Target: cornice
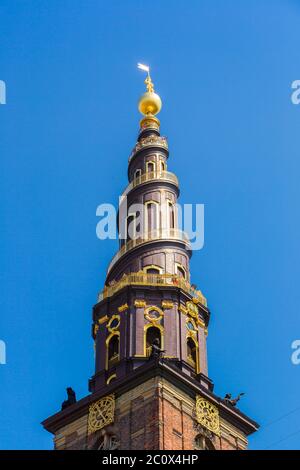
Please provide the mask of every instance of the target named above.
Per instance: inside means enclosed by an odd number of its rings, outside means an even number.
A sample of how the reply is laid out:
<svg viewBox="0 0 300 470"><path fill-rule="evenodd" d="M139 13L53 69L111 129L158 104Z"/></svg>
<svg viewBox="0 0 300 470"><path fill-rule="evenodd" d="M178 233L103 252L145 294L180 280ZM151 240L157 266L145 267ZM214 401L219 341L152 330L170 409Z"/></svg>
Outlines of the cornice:
<svg viewBox="0 0 300 470"><path fill-rule="evenodd" d="M121 379L117 379L110 384L78 401L73 405L57 413L43 421L42 424L47 431L54 433L60 428L81 417L88 413L88 409L90 404L104 396L115 392L116 398L152 378L159 376L169 381L194 399L199 394L211 402L218 407L221 418L222 418L243 431L246 435L250 435L259 428L258 424L236 408L226 405L222 399L201 385L195 380L189 377L178 369L171 365L171 361L166 361L162 360L156 361L150 361L134 370L125 377Z"/></svg>

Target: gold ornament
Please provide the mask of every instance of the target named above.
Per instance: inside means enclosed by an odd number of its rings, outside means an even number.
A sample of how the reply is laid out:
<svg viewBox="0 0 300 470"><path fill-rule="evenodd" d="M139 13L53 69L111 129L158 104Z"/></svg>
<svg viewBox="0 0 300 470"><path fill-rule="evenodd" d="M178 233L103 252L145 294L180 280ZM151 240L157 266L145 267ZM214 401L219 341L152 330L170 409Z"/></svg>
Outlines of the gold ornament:
<svg viewBox="0 0 300 470"><path fill-rule="evenodd" d="M134 304L135 306L136 307L141 308L146 307L146 302L143 300L135 300Z"/></svg>
<svg viewBox="0 0 300 470"><path fill-rule="evenodd" d="M208 401L200 396L196 396L196 419L199 424L208 429L214 433L218 435L220 434L220 427L219 412L218 408Z"/></svg>
<svg viewBox="0 0 300 470"><path fill-rule="evenodd" d="M119 307L118 306L118 310L120 313L128 309L129 308L127 303L124 304Z"/></svg>
<svg viewBox="0 0 300 470"><path fill-rule="evenodd" d="M172 309L174 305L172 301L168 301L164 300L163 302L162 300L162 307L168 309Z"/></svg>
<svg viewBox="0 0 300 470"><path fill-rule="evenodd" d="M162 106L161 98L154 91L154 85L150 76L150 67L146 65L142 64L138 64L138 68L148 73L145 81L147 92L143 94L139 101L138 107L140 112L146 116L150 116L152 117L160 111Z"/></svg>
<svg viewBox="0 0 300 470"><path fill-rule="evenodd" d="M148 306L145 310L144 315L147 320L154 324L155 324L161 320L163 316L163 311L159 308L155 306Z"/></svg>
<svg viewBox="0 0 300 470"><path fill-rule="evenodd" d="M115 398L113 394L100 399L89 406L89 410L88 425L88 434L93 433L101 429L114 421L115 402Z"/></svg>
<svg viewBox="0 0 300 470"><path fill-rule="evenodd" d="M139 101L138 106L139 110L143 115L147 116L151 116L151 117L158 113L161 109L162 105L161 99L158 94L157 94L152 91L147 91L147 92L143 94Z"/></svg>
<svg viewBox="0 0 300 470"><path fill-rule="evenodd" d="M110 333L112 333L119 328L120 324L120 315L115 314L115 315L112 316L106 326L106 327Z"/></svg>
<svg viewBox="0 0 300 470"><path fill-rule="evenodd" d="M179 311L186 315L188 312L187 308L183 305L181 304L179 307Z"/></svg>
<svg viewBox="0 0 300 470"><path fill-rule="evenodd" d="M186 306L188 310L188 312L192 317L197 318L198 316L198 308L194 302L190 302L190 301L186 303Z"/></svg>

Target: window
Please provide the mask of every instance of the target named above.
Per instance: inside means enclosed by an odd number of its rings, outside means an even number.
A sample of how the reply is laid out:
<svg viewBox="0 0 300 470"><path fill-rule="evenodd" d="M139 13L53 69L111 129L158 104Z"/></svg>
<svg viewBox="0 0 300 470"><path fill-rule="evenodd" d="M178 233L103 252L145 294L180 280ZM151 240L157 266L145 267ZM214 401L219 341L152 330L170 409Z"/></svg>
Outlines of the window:
<svg viewBox="0 0 300 470"><path fill-rule="evenodd" d="M194 442L194 449L197 450L215 450L215 448L213 444L210 439L201 434L200 434L196 436Z"/></svg>
<svg viewBox="0 0 300 470"><path fill-rule="evenodd" d="M154 310L149 310L147 313L147 317L148 319L153 321L154 320L159 320L161 317L161 313L157 310L156 310L152 309Z"/></svg>
<svg viewBox="0 0 300 470"><path fill-rule="evenodd" d="M115 362L119 360L119 335L115 334L110 338L107 347L108 366Z"/></svg>
<svg viewBox="0 0 300 470"><path fill-rule="evenodd" d="M146 326L146 329L149 328L153 327L157 329L158 329L160 335L160 329L155 322L157 322L161 320L163 316L163 311L159 308L156 306L150 306L146 308L144 313L145 319L152 323L152 325L150 325Z"/></svg>
<svg viewBox="0 0 300 470"><path fill-rule="evenodd" d="M115 450L119 448L120 444L120 443L116 435L108 433L105 429L103 435L100 436L98 440L96 440L94 444L91 448L93 450Z"/></svg>
<svg viewBox="0 0 300 470"><path fill-rule="evenodd" d="M165 162L162 160L160 160L160 168L161 172L165 171L166 167Z"/></svg>
<svg viewBox="0 0 300 470"><path fill-rule="evenodd" d="M188 330L193 331L195 331L195 327L192 321L189 320L186 325L188 329Z"/></svg>
<svg viewBox="0 0 300 470"><path fill-rule="evenodd" d="M152 266L154 265L146 267L145 266L144 271L148 274L160 274L161 272L161 268L156 266Z"/></svg>
<svg viewBox="0 0 300 470"><path fill-rule="evenodd" d="M139 181L141 176L141 169L137 169L136 171L135 169L134 175L134 179Z"/></svg>
<svg viewBox="0 0 300 470"><path fill-rule="evenodd" d="M127 216L127 231L126 236L127 234L127 240L135 239L136 235L136 218L134 214L131 214Z"/></svg>
<svg viewBox="0 0 300 470"><path fill-rule="evenodd" d="M197 371L197 348L195 343L193 339L189 337L187 340L187 358L189 363L194 367L196 373Z"/></svg>
<svg viewBox="0 0 300 470"><path fill-rule="evenodd" d="M160 274L160 270L157 268L149 268L146 270L147 274Z"/></svg>
<svg viewBox="0 0 300 470"><path fill-rule="evenodd" d="M186 276L186 273L184 268L180 266L177 266L177 274L178 276L184 278L185 280Z"/></svg>
<svg viewBox="0 0 300 470"><path fill-rule="evenodd" d="M158 203L152 201L146 203L146 218L145 223L146 233L152 232L158 229L159 221L159 216Z"/></svg>
<svg viewBox="0 0 300 470"><path fill-rule="evenodd" d="M149 173L151 173L155 171L155 162L151 161L149 161L148 163L147 161L146 167L146 171Z"/></svg>
<svg viewBox="0 0 300 470"><path fill-rule="evenodd" d="M108 330L112 332L111 330L114 330L118 328L120 324L120 316L118 315L113 315L113 316L109 321L107 325Z"/></svg>
<svg viewBox="0 0 300 470"><path fill-rule="evenodd" d="M149 356L151 355L152 347L154 340L158 340L159 344L158 344L161 349L161 332L159 328L152 326L148 328L146 334L146 355Z"/></svg>
<svg viewBox="0 0 300 470"><path fill-rule="evenodd" d="M174 204L170 201L168 201L168 225L170 229L174 229L175 227L175 211Z"/></svg>

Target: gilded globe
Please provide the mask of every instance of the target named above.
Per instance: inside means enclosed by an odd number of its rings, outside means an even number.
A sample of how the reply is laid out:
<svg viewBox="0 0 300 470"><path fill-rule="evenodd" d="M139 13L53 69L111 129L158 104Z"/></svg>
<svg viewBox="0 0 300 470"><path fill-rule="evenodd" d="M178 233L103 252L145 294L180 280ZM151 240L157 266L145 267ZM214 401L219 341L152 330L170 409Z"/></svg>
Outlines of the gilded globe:
<svg viewBox="0 0 300 470"><path fill-rule="evenodd" d="M156 93L152 92L147 92L142 95L142 96L139 101L139 110L142 114L146 115L150 114L154 115L158 113L161 109L162 105L161 98Z"/></svg>

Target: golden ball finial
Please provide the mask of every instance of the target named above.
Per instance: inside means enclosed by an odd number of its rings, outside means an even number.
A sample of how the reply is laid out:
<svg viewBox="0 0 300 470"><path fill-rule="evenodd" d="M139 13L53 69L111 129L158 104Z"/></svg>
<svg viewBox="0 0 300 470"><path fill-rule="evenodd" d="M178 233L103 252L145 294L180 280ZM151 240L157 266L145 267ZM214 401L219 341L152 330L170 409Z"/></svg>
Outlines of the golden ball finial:
<svg viewBox="0 0 300 470"><path fill-rule="evenodd" d="M162 104L160 96L154 92L154 85L151 79L149 66L144 65L142 64L138 64L138 68L147 72L147 76L145 80L146 87L148 91L142 95L139 101L138 106L140 112L145 116L152 115L152 116L156 114L161 110Z"/></svg>
<svg viewBox="0 0 300 470"><path fill-rule="evenodd" d="M146 116L150 114L153 115L157 114L161 110L162 104L161 99L158 94L157 94L153 92L145 92L141 97L138 104L139 111L144 115Z"/></svg>

